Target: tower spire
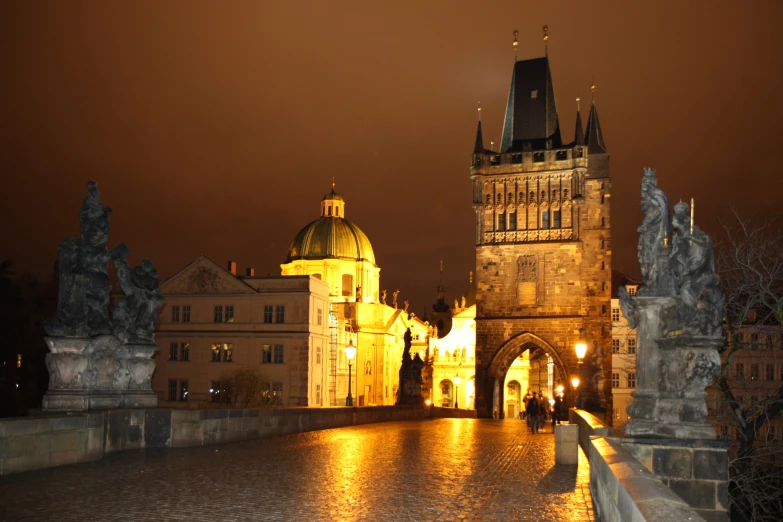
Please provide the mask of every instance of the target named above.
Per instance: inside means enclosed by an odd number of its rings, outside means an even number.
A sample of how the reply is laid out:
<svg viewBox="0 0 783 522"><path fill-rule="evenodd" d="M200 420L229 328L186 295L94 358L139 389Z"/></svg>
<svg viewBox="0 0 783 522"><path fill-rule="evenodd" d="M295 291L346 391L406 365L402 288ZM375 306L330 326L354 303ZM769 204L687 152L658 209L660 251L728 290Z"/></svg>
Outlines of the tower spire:
<svg viewBox="0 0 783 522"><path fill-rule="evenodd" d="M607 149L603 137L599 119L597 107L595 101L595 82L593 81L591 88L592 101L590 113L588 118L587 127L586 143L588 147L588 154L603 154L607 153Z"/></svg>
<svg viewBox="0 0 783 522"><path fill-rule="evenodd" d="M549 38L548 33L548 25L544 25L543 28L543 38L545 46L545 56L549 57L548 56L548 42Z"/></svg>
<svg viewBox="0 0 783 522"><path fill-rule="evenodd" d="M577 108L576 124L575 135L575 145L584 145L585 143L580 107L580 98L578 97L576 98Z"/></svg>
<svg viewBox="0 0 783 522"><path fill-rule="evenodd" d="M514 56L515 63L518 59L518 42L517 38L518 34L518 30L514 30L513 34L514 36L513 44Z"/></svg>
<svg viewBox="0 0 783 522"><path fill-rule="evenodd" d="M479 101L478 106L478 124L475 144L474 147L474 154L480 154L484 152L483 140L483 136L481 122L481 105Z"/></svg>

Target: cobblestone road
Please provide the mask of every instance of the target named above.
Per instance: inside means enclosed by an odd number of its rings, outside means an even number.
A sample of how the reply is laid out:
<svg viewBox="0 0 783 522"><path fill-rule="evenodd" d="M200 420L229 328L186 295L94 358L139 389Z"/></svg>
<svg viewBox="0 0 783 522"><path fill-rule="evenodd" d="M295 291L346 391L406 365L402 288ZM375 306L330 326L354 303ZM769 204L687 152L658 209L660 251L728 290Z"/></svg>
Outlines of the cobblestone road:
<svg viewBox="0 0 783 522"><path fill-rule="evenodd" d="M373 424L207 447L121 452L95 462L0 477L0 520L22 521L161 520L215 521L230 520L384 520L461 520L594 520L594 514L588 485L589 467L582 450L578 466L554 466L554 443L552 433L531 435L518 420L441 419Z"/></svg>

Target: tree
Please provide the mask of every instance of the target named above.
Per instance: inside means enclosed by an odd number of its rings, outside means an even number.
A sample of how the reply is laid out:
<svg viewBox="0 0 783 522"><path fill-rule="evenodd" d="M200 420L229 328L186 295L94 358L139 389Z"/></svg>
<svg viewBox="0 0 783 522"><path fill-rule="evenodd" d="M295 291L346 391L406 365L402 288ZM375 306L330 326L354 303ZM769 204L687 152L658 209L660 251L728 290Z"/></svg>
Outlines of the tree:
<svg viewBox="0 0 783 522"><path fill-rule="evenodd" d="M721 354L723 366L710 407L723 438L731 438L729 457L729 501L732 520L777 521L783 519L783 447L780 440L781 432L780 418L783 411L783 371L779 362L783 356L780 337L783 330L783 233L774 221L761 221L741 215L734 209L731 220L722 223L724 238L718 247L716 260L726 301L726 320L727 342Z"/></svg>
<svg viewBox="0 0 783 522"><path fill-rule="evenodd" d="M220 383L223 388L222 398L229 407L236 408L268 407L282 404L280 395L273 389L273 385L258 369L246 367L239 367L222 375Z"/></svg>

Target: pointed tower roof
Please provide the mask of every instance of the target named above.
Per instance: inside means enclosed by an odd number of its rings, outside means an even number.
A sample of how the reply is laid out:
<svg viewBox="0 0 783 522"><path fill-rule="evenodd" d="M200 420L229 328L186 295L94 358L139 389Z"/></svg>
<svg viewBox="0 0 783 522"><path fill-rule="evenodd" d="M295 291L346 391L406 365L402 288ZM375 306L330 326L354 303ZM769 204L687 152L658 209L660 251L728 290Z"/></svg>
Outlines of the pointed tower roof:
<svg viewBox="0 0 783 522"><path fill-rule="evenodd" d="M481 106L479 101L478 110L478 123L476 139L474 149L474 154L482 154L485 150L483 144L483 136L481 122Z"/></svg>
<svg viewBox="0 0 783 522"><path fill-rule="evenodd" d="M587 132L586 139L589 154L603 154L607 153L607 149L603 137L594 96L595 88L595 84L591 88L593 95L590 112L587 124Z"/></svg>
<svg viewBox="0 0 783 522"><path fill-rule="evenodd" d="M500 152L523 150L523 144L527 143L534 149L545 149L547 142L551 140L551 146L555 148L562 146L554 93L548 57L517 61L514 66L504 122Z"/></svg>
<svg viewBox="0 0 783 522"><path fill-rule="evenodd" d="M577 114L576 118L575 141L575 145L585 145L585 140L583 132L583 126L581 117L581 113L579 103L581 99L577 98Z"/></svg>

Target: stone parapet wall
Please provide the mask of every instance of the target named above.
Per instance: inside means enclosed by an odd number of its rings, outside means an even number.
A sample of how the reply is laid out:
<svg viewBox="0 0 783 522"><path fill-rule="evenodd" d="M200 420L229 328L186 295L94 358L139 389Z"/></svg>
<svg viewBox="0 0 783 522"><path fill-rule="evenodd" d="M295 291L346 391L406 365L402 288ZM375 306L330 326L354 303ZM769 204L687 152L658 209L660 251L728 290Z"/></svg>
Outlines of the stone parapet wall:
<svg viewBox="0 0 783 522"><path fill-rule="evenodd" d="M610 434L611 428L605 426L601 420L588 412L574 408L569 409L568 420L570 424L577 424L579 427L579 444L586 455L589 455L590 447L590 441L592 436L605 436Z"/></svg>
<svg viewBox="0 0 783 522"><path fill-rule="evenodd" d="M109 410L104 412L68 414L22 418L0 419L0 475L20 472L100 459L106 454L132 449L199 446L378 422L450 417L458 418L475 417L475 410L462 410L421 406L377 406L372 407L236 409L217 409L195 410L166 408Z"/></svg>

